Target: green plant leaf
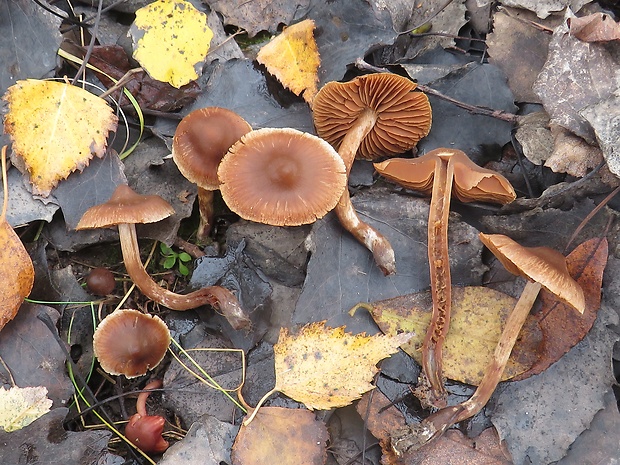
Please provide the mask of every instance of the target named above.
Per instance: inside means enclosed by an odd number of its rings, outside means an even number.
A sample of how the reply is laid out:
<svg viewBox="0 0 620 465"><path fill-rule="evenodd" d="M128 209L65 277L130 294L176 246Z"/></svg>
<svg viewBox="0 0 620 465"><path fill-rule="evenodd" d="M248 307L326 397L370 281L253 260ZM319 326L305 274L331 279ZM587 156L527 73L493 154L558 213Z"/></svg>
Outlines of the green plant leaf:
<svg viewBox="0 0 620 465"><path fill-rule="evenodd" d="M182 252L178 254L178 259L182 262L188 262L192 260L192 258L189 254L185 252Z"/></svg>
<svg viewBox="0 0 620 465"><path fill-rule="evenodd" d="M162 265L164 269L170 269L174 267L176 260L176 256L169 256L164 260Z"/></svg>
<svg viewBox="0 0 620 465"><path fill-rule="evenodd" d="M163 255L168 256L174 254L174 251L164 243L162 241L160 244L160 250Z"/></svg>
<svg viewBox="0 0 620 465"><path fill-rule="evenodd" d="M181 262L179 262L178 265L178 270L183 276L187 276L189 275L189 271L188 267Z"/></svg>

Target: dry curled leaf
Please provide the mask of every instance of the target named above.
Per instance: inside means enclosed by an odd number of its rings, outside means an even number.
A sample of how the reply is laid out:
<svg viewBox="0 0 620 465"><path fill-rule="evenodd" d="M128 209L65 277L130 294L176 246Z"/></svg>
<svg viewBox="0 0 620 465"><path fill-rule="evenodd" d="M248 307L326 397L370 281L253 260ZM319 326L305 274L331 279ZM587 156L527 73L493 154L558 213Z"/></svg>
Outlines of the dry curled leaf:
<svg viewBox="0 0 620 465"><path fill-rule="evenodd" d="M378 369L376 365L379 361L398 351L399 346L410 340L413 335L409 333L403 333L392 336L382 335L368 336L364 334L353 335L345 332L344 327L334 328L327 328L324 321L305 325L297 335L290 335L286 328L281 329L278 342L274 347L276 379L275 390L303 403L310 409L327 409L345 406L357 399L365 392L373 388L371 382Z"/></svg>
<svg viewBox="0 0 620 465"><path fill-rule="evenodd" d="M87 166L93 154L102 158L106 150L108 132L116 130L117 120L111 107L102 99L81 88L63 82L34 80L19 81L8 89L3 99L8 102L9 110L5 118L4 125L5 132L10 133L14 155L22 159L30 177L34 192L46 197L60 180L64 179L75 170L80 170Z"/></svg>
<svg viewBox="0 0 620 465"><path fill-rule="evenodd" d="M325 463L327 454L326 445L328 434L325 424L317 420L312 412L302 409L291 409L279 407L264 407L257 414L251 424L241 426L232 448L231 458L233 465L260 465L272 463L276 457L278 465L296 465L300 464L315 465L321 465Z"/></svg>
<svg viewBox="0 0 620 465"><path fill-rule="evenodd" d="M135 45L133 56L149 74L154 79L168 83L177 88L197 79L201 74L202 66L209 50L213 34L212 30L207 26L207 15L196 9L190 2L183 0L159 0L136 11L136 18L130 30Z"/></svg>
<svg viewBox="0 0 620 465"><path fill-rule="evenodd" d="M42 386L34 387L26 387L22 388L15 386L7 390L3 387L0 388L0 427L7 432L15 431L25 427L41 416L50 411L53 401L47 398L47 388Z"/></svg>
<svg viewBox="0 0 620 465"><path fill-rule="evenodd" d="M585 42L606 42L620 39L620 24L613 20L609 14L598 12L587 16L570 18L568 20L570 34Z"/></svg>
<svg viewBox="0 0 620 465"><path fill-rule="evenodd" d="M298 96L303 94L303 99L310 103L317 92L318 74L317 74L320 62L319 51L313 35L315 24L313 20L308 19L286 28L283 32L261 48L257 56L257 61L265 66L269 72L274 76L286 87Z"/></svg>

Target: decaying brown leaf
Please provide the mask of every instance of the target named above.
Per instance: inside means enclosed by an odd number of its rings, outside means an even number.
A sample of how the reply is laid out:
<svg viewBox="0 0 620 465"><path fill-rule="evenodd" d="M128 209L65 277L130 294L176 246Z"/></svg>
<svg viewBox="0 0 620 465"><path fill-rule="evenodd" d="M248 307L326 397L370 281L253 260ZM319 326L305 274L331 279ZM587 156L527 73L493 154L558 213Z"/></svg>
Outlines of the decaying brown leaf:
<svg viewBox="0 0 620 465"><path fill-rule="evenodd" d="M241 426L232 448L231 458L233 465L262 465L276 462L280 465L323 465L327 459L326 445L328 434L325 424L317 420L312 412L302 409L292 409L277 407L263 407L256 415L250 424Z"/></svg>
<svg viewBox="0 0 620 465"><path fill-rule="evenodd" d="M482 287L454 287L452 295L452 314L450 328L445 340L443 367L444 375L448 378L474 385L479 383L491 359L508 315L514 307L516 299L494 290ZM413 332L415 336L401 348L419 363L421 362L420 350L426 329L430 321L432 304L430 292L422 292L371 303L371 315L385 334L393 334L404 331ZM538 348L541 342L541 333L534 319L530 317L526 322L522 335L512 354L502 378L504 380L509 379L525 371L536 361Z"/></svg>
<svg viewBox="0 0 620 465"><path fill-rule="evenodd" d="M601 149L594 145L589 144L583 139L579 137L562 127L552 123L550 126L552 136L554 140L554 147L553 152L549 158L545 161L545 166L549 167L555 172L565 172L573 176L580 177L585 176L589 169L593 169L603 161L603 155Z"/></svg>
<svg viewBox="0 0 620 465"><path fill-rule="evenodd" d="M9 110L5 118L4 125L5 132L11 135L13 153L22 159L29 174L35 193L47 196L60 180L65 179L71 172L86 167L93 155L103 157L105 153L108 133L116 129L117 119L111 107L102 99L81 88L63 82L28 79L21 81L10 87L3 98L9 105Z"/></svg>
<svg viewBox="0 0 620 465"><path fill-rule="evenodd" d="M333 328L325 328L325 322L316 322L303 327L297 335L290 335L286 328L281 329L278 343L274 345L276 380L275 390L303 403L310 409L327 409L346 406L374 387L371 382L378 369L375 364L387 357L412 338L412 334L403 332L393 335L380 335L368 336L364 334L354 335L345 332L345 327Z"/></svg>
<svg viewBox="0 0 620 465"><path fill-rule="evenodd" d="M620 25L609 15L601 12L597 12L587 16L571 18L568 21L570 33L579 39L585 42L606 42L620 39Z"/></svg>
<svg viewBox="0 0 620 465"><path fill-rule="evenodd" d="M285 29L282 33L261 48L257 56L257 61L265 66L269 72L274 76L286 87L298 96L303 95L305 102L311 102L317 92L318 70L320 63L318 48L313 35L315 24L313 20L307 19Z"/></svg>
<svg viewBox="0 0 620 465"><path fill-rule="evenodd" d="M607 263L608 251L608 243L606 238L593 238L581 244L567 256L567 265L570 273L583 288L586 301L586 308L582 316L578 314L561 303L549 293L545 291L541 291L542 309L535 317L539 320L539 324L544 336L542 345L539 351L540 357L528 371L517 376L515 380L523 379L542 372L558 360L585 336L590 330L596 318L601 301L601 289L603 272Z"/></svg>

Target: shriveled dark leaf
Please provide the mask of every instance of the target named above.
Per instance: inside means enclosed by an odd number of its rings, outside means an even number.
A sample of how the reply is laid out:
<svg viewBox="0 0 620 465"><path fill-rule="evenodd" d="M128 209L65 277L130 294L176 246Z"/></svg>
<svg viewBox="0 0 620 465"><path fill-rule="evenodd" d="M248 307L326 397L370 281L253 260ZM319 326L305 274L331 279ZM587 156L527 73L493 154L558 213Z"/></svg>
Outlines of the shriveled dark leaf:
<svg viewBox="0 0 620 465"><path fill-rule="evenodd" d="M10 168L7 174L7 180L9 191L9 199L6 219L9 224L14 227L21 226L33 221L42 220L50 222L54 214L59 208L54 196L50 196L44 201L40 198L33 197L32 193L24 179L22 174L15 168ZM0 205L4 196L2 190L0 190Z"/></svg>
<svg viewBox="0 0 620 465"><path fill-rule="evenodd" d="M125 459L110 453L107 446L112 433L106 430L89 430L82 432L65 431L62 423L68 412L68 408L56 408L34 422L24 429L10 433L0 431L0 462L4 464L39 463L61 463L65 465L75 465L99 463L109 465L121 465Z"/></svg>
<svg viewBox="0 0 620 465"><path fill-rule="evenodd" d="M537 14L538 17L543 19L554 13L561 12L566 6L570 7L573 11L577 11L584 5L590 2L590 0L506 0L501 3L505 6L520 8L532 11Z"/></svg>

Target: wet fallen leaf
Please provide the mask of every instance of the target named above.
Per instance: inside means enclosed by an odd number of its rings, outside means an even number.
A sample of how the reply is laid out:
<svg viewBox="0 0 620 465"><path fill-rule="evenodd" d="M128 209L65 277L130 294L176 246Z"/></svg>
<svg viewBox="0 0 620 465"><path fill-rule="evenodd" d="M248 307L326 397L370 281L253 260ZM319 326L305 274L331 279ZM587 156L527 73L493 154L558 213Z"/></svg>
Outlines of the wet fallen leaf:
<svg viewBox="0 0 620 465"><path fill-rule="evenodd" d="M283 465L323 465L327 459L326 445L328 434L325 424L317 420L312 412L302 409L290 409L279 407L263 407L249 425L241 427L232 448L232 465L262 465L273 462L277 459L277 463Z"/></svg>
<svg viewBox="0 0 620 465"><path fill-rule="evenodd" d="M452 287L452 312L449 331L445 340L443 356L443 371L447 378L473 385L478 384L491 360L498 340L508 315L514 307L516 299L489 288L473 286L469 287ZM401 348L421 364L421 346L431 317L432 299L429 290L372 303L371 315L385 334L394 334L405 331L414 333L414 337ZM538 357L538 350L541 340L540 330L534 318L529 317L525 325L521 336L513 351L503 375L502 380L509 379L529 369Z"/></svg>
<svg viewBox="0 0 620 465"><path fill-rule="evenodd" d="M0 426L4 431L9 432L15 431L23 428L49 411L52 405L52 400L47 398L47 389L42 386L20 388L22 387L15 386L8 389L0 386Z"/></svg>
<svg viewBox="0 0 620 465"><path fill-rule="evenodd" d="M538 17L543 19L552 14L560 11L568 6L574 11L578 11L582 6L590 2L590 0L504 0L502 5L526 9L536 13Z"/></svg>
<svg viewBox="0 0 620 465"><path fill-rule="evenodd" d="M108 132L116 130L117 120L111 107L102 99L78 87L63 82L30 80L20 81L9 88L3 99L9 103L9 109L4 122L4 130L11 135L14 154L22 160L29 174L35 193L46 196L59 181L66 178L73 171L86 167L93 154L99 157L104 157Z"/></svg>
<svg viewBox="0 0 620 465"><path fill-rule="evenodd" d="M34 268L30 257L20 239L5 218L0 218L0 281L2 285L0 289L0 331L11 320L15 317L25 297L29 295L34 283Z"/></svg>
<svg viewBox="0 0 620 465"><path fill-rule="evenodd" d="M586 300L586 308L583 315L574 312L566 305L559 302L549 292L541 291L542 309L536 316L544 336L538 359L530 369L514 379L519 380L542 372L558 360L585 336L590 330L597 316L601 301L601 289L603 273L607 263L608 251L608 243L606 238L593 238L581 244L567 256L567 265L570 273L583 288Z"/></svg>
<svg viewBox="0 0 620 465"><path fill-rule="evenodd" d="M200 75L205 58L209 50L213 33L207 25L207 15L196 9L190 2L183 0L159 0L136 11L136 18L130 30L134 43L134 57L149 74L154 79L168 83L177 88L197 79Z"/></svg>
<svg viewBox="0 0 620 465"><path fill-rule="evenodd" d="M320 57L313 33L315 26L314 21L308 19L286 28L283 32L261 48L257 56L257 61L265 66L269 72L274 76L286 87L298 96L303 95L305 102L311 102L317 91L318 76L317 74L320 63Z"/></svg>
<svg viewBox="0 0 620 465"><path fill-rule="evenodd" d="M616 40L620 40L620 25L608 14L598 12L587 16L571 18L568 23L570 32L572 35L585 42L603 42Z"/></svg>
<svg viewBox="0 0 620 465"><path fill-rule="evenodd" d="M378 371L376 364L398 350L399 346L410 340L413 334L403 333L392 336L380 335L368 336L364 334L353 335L345 332L345 327L333 328L325 328L325 322L316 322L304 326L297 335L290 335L286 328L281 329L278 342L274 347L276 378L276 385L274 389L304 404L310 409L327 409L345 406L357 399L365 392L373 388L372 379Z"/></svg>

